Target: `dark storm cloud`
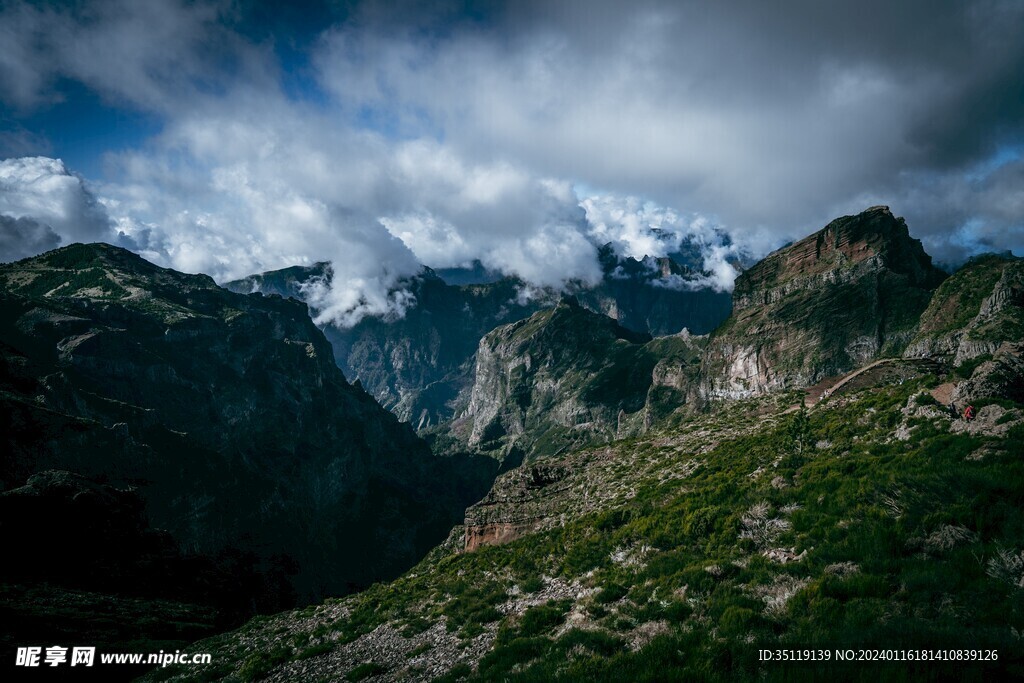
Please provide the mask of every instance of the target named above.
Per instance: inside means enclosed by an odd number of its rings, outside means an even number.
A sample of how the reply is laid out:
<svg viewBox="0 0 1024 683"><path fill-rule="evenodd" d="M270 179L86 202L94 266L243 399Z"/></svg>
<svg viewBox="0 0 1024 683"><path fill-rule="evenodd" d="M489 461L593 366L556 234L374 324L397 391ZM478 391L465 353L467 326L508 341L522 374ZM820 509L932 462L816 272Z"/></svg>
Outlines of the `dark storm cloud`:
<svg viewBox="0 0 1024 683"><path fill-rule="evenodd" d="M500 154L541 170L719 215L734 229L760 225L790 235L813 228L839 210L856 210L855 200L864 195L902 197L925 170L961 177L970 167L1022 140L1024 41L1020 41L1024 4L1003 2L799 3L517 3L492 14L490 24L467 22L441 36L416 32L415 12L336 30L320 63L338 100L408 113L406 135L441 128L447 141L467 156ZM913 220L922 206L894 206ZM949 232L957 227L947 222L926 229ZM426 25L434 23L437 11L427 12Z"/></svg>
<svg viewBox="0 0 1024 683"><path fill-rule="evenodd" d="M655 226L707 245L706 266L727 280L729 255L713 226L729 230L732 248L757 255L821 226L834 216L888 203L939 258L953 262L983 248L1024 250L1024 229L1018 185L1024 139L1024 3L992 0L973 2L434 2L323 2L280 11L275 3L112 2L5 4L0 11L0 95L12 110L33 111L62 96L62 78L82 83L106 99L159 116L163 129L145 144L110 152L99 192L120 233L148 256L174 266L229 277L255 270L332 257L347 287L321 294L343 320L350 301L375 301L368 313L403 305L386 291L423 261L440 266L476 259L543 285L597 277L595 241L608 240L626 253L663 244L650 236ZM16 142L34 131L23 119Z"/></svg>
<svg viewBox="0 0 1024 683"><path fill-rule="evenodd" d="M106 0L91 2L55 2L2 2L0 6L0 82L4 104L24 110L62 99L61 79L77 80L113 101L160 112L171 111L199 93L226 92L236 80L260 81L262 68L258 47L246 43L229 25L233 15L231 1L195 2L180 0Z"/></svg>
<svg viewBox="0 0 1024 683"><path fill-rule="evenodd" d="M10 262L56 248L61 243L61 239L50 227L31 218L17 218L0 214L0 262Z"/></svg>

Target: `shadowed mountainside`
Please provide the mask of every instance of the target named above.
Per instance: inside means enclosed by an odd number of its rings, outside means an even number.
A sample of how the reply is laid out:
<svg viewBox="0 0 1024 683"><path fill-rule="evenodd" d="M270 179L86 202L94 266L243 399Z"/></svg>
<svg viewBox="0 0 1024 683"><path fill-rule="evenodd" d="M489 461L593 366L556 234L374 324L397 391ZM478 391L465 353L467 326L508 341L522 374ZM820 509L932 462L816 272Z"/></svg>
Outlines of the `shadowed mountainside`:
<svg viewBox="0 0 1024 683"><path fill-rule="evenodd" d="M266 580L248 598L263 610L340 594L402 571L436 543L486 487L494 468L492 462L469 458L435 459L421 440L359 388L349 384L334 363L330 345L308 317L305 304L275 296L233 294L215 285L211 278L162 269L125 250L101 244L75 245L0 267L0 437L5 455L0 466L0 482L5 490L20 488L37 472L62 469L97 483L134 491L144 503L144 516L154 528L165 530L184 554L213 557L236 552L250 558L249 573ZM80 576L69 566L64 579Z"/></svg>
<svg viewBox="0 0 1024 683"><path fill-rule="evenodd" d="M494 279L493 274L470 272L465 274L486 280L475 284L450 285L426 267L420 275L403 283L415 301L398 320L369 316L347 330L328 323L322 329L333 345L336 361L348 377L358 380L381 404L421 431L455 418L465 406L473 380L474 358L481 338L496 327L525 319L539 310L555 305L560 298L555 292L528 291L524 282L508 277ZM599 253L605 277L597 287L574 287L574 293L583 307L616 319L622 326L640 334L665 335L678 333L685 327L695 334L707 333L729 314L729 295L698 284L701 273L670 258L622 259L606 245ZM323 263L306 268L296 267L256 275L224 285L233 291L274 293L303 299L302 285L314 278L331 278L329 264ZM447 273L448 278L459 282L457 274Z"/></svg>

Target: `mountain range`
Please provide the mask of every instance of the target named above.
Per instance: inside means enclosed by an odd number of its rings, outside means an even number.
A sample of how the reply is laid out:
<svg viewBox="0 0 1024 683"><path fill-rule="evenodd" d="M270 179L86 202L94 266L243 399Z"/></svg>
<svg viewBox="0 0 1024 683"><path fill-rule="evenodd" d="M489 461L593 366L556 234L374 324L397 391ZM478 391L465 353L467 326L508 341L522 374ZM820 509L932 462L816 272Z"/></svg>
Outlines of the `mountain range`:
<svg viewBox="0 0 1024 683"><path fill-rule="evenodd" d="M77 591L111 591L138 598L167 599L222 610L222 621L347 593L403 571L445 536L466 506L485 492L496 469L492 459L465 457L436 458L410 428L345 379L323 334L313 324L303 303L276 296L238 295L217 286L210 277L162 269L121 248L95 244L71 246L0 267L0 437L5 455L0 466L0 536L14 549L5 565L5 581L18 585L46 582ZM73 542L39 546L30 540L69 533ZM22 623L52 618L25 604Z"/></svg>
<svg viewBox="0 0 1024 683"><path fill-rule="evenodd" d="M480 340L495 327L523 319L558 302L559 292L533 288L518 278L498 276L477 264L465 269L447 269L440 275L426 266L419 275L402 283L415 302L400 318L367 317L348 329L327 323L322 329L333 346L336 361L347 377L360 382L381 404L421 431L450 420L465 409L474 369L474 357ZM604 278L596 288L576 283L569 287L584 308L615 318L619 324L635 332L657 335L675 334L685 328L696 334L707 333L729 315L730 296L702 284L697 247L665 257L637 259L618 257L609 244L598 250ZM328 263L297 267L264 273L224 284L226 288L241 293L260 292L304 299L304 286L314 280L333 277Z"/></svg>
<svg viewBox="0 0 1024 683"><path fill-rule="evenodd" d="M349 329L315 327L301 298L309 278L333 276L326 264L265 273L219 288L206 276L177 274L107 245L75 245L1 267L0 388L4 419L0 533L16 548L56 527L102 541L16 554L3 571L9 613L37 632L80 605L70 628L88 628L88 612L102 596L134 602L122 621L178 611L176 637L151 629L148 641L180 642L224 630L190 649L215 654L210 666L160 669L148 680L598 680L799 680L826 677L892 677L894 663L784 662L766 669L757 652L787 648L976 648L999 656L972 663L905 661L899 676L989 678L1023 675L1024 587L1024 260L1003 254L974 258L951 276L937 268L904 223L884 206L841 218L742 271L731 295L664 285L700 275L675 259L623 260L604 250L605 281L597 287L525 299L519 281L482 272L447 274L453 285L429 269L405 283L417 301L402 320L366 319ZM42 580L62 591L63 601L39 601ZM228 631L249 614L296 607ZM124 643L124 627L106 642Z"/></svg>

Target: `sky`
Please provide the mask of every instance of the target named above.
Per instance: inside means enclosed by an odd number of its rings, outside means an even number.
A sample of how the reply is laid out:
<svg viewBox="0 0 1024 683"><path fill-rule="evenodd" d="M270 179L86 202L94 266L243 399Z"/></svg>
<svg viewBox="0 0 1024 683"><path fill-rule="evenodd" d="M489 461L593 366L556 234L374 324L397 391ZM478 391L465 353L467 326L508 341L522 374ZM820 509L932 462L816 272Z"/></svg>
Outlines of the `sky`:
<svg viewBox="0 0 1024 683"><path fill-rule="evenodd" d="M0 2L0 260L19 258L75 241L105 241L125 246L162 265L226 280L265 270L329 259L336 279L308 293L322 319L350 325L364 315L398 313L412 303L400 284L423 265L448 268L475 260L544 288L599 279L597 247L610 241L623 256L666 255L685 240L702 249L710 287L730 289L736 257L751 259L871 205L888 204L939 263L956 264L981 251L1024 251L1024 2L1013 0L858 2L516 0L508 2L278 2L151 0Z"/></svg>

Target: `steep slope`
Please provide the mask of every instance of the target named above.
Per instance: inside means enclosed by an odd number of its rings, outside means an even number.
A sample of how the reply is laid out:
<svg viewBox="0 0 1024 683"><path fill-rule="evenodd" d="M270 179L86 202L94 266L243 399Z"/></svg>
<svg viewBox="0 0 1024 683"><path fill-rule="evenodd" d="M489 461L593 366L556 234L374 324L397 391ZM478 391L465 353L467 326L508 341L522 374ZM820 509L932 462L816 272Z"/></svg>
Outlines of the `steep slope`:
<svg viewBox="0 0 1024 683"><path fill-rule="evenodd" d="M904 221L893 216L887 207L873 207L858 215L838 218L820 231L774 253L740 275L735 284L732 316L712 334L702 373L701 395L706 398L735 398L788 388L808 386L825 377L845 372L881 355L900 355L913 338L919 318L945 274L933 267L920 242L911 238Z"/></svg>
<svg viewBox="0 0 1024 683"><path fill-rule="evenodd" d="M469 459L436 459L416 436L357 387L349 385L333 361L330 345L308 317L305 304L275 296L231 294L206 277L161 269L124 250L101 244L78 244L0 267L0 442L6 455L0 463L0 483L5 490L20 487L36 472L61 469L101 483L134 488L144 501L146 518L188 552L215 558L236 553L263 582L248 597L267 609L342 593L402 571L433 545L487 485L492 466Z"/></svg>
<svg viewBox="0 0 1024 683"><path fill-rule="evenodd" d="M1024 413L1019 406L1004 412L1002 433L972 433L928 398L936 377L916 374L910 362L898 380L859 389L807 412L787 413L785 394L723 404L722 410L667 433L540 461L501 477L493 492L498 505L534 518L518 539L458 530L447 544L398 581L307 611L285 613L193 647L215 653L213 666L176 670L184 679L238 676L277 682L326 679L485 681L844 680L946 680L1003 680L1019 676L1024 665L1018 635L1024 624L1021 561L1024 545L1022 506ZM977 660L836 661L835 651L849 649L979 649ZM829 661L758 662L759 650L828 649Z"/></svg>
<svg viewBox="0 0 1024 683"><path fill-rule="evenodd" d="M481 340L476 356L474 381L465 414L453 422L449 432L472 449L505 457L517 453L529 459L644 431L665 406L685 395L687 367L695 368L700 349L699 340L686 334L654 340L618 325L613 319L584 309L574 297L567 297L553 308L539 312L525 320L498 328Z"/></svg>
<svg viewBox="0 0 1024 683"><path fill-rule="evenodd" d="M416 301L400 319L366 318L347 330L328 324L322 329L332 344L336 361L348 377L358 380L380 403L420 431L450 420L463 405L473 380L474 356L481 338L496 327L524 319L558 302L556 292L530 290L530 297L524 296L525 284L516 278L497 278L487 271L445 274L452 282L482 277L485 281L474 284L449 285L429 268L402 284ZM583 307L609 316L635 332L657 335L675 334L685 328L698 335L710 331L729 314L729 295L697 285L700 273L669 258L619 259L607 245L600 252L605 279L594 288L577 287L575 294ZM308 268L296 267L251 276L225 285L231 291L272 293L303 298L302 284L314 278L331 278L329 264L322 263Z"/></svg>
<svg viewBox="0 0 1024 683"><path fill-rule="evenodd" d="M1024 340L1024 260L1010 256L989 254L971 260L938 287L921 319L918 333L906 351L907 357L934 356L948 357L957 365L979 356L993 354L1002 342L1010 340Z"/></svg>

